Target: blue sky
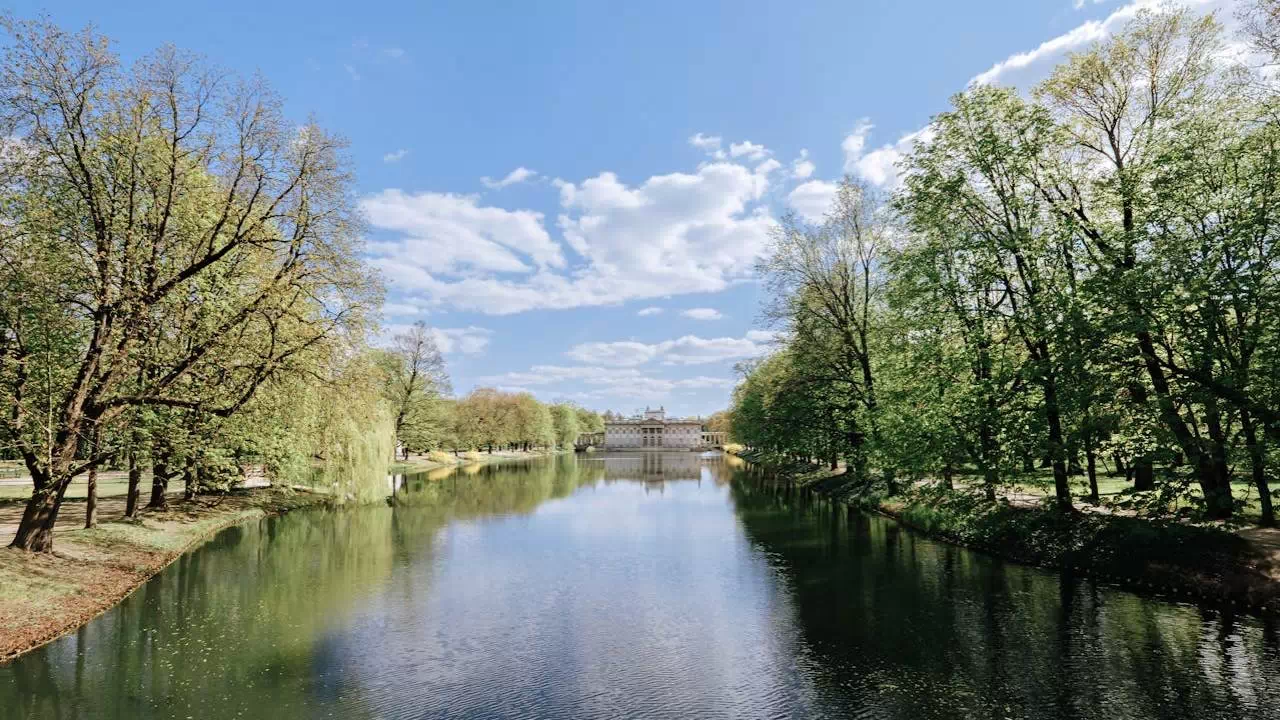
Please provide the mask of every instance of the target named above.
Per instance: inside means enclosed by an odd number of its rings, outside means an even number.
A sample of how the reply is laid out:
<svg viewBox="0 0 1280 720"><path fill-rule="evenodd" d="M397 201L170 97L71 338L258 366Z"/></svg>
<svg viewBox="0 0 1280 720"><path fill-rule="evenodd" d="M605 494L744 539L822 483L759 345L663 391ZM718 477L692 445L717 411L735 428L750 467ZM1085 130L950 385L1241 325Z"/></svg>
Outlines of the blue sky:
<svg viewBox="0 0 1280 720"><path fill-rule="evenodd" d="M1075 0L728 2L351 3L309 2L65 2L11 4L18 16L44 12L66 28L93 23L127 60L169 41L239 73L261 72L283 96L291 116L316 120L349 139L363 207L369 217L369 257L387 277L387 330L421 319L437 329L458 392L482 384L531 390L544 400L567 398L597 409L629 410L659 403L678 415L707 414L726 406L736 361L766 351L769 335L758 324L760 293L749 272L774 218L789 208L818 215L844 171L892 188L894 161L953 94L975 79L1029 87L1066 53L1103 37L1152 0ZM1231 22L1231 0L1182 0Z"/></svg>

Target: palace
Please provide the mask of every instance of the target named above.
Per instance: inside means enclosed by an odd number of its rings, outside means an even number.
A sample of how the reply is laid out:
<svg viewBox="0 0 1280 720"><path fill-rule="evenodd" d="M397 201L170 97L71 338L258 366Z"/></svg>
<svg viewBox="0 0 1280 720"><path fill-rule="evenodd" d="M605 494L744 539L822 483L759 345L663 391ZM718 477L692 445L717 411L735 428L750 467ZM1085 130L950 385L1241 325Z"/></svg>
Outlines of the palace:
<svg viewBox="0 0 1280 720"><path fill-rule="evenodd" d="M642 417L605 421L604 449L665 449L688 450L706 447L701 418L666 418L664 407L656 410L646 409Z"/></svg>

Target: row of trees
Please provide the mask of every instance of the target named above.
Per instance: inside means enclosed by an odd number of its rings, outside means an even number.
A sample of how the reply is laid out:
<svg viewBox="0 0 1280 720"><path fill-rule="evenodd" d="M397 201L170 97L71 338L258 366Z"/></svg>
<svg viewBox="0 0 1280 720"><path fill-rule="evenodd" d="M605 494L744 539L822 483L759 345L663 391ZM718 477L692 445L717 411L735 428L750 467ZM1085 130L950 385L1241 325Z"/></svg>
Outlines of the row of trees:
<svg viewBox="0 0 1280 720"><path fill-rule="evenodd" d="M488 388L478 388L469 394L446 405L448 433L439 446L451 450L481 448L491 452L496 448L524 449L561 447L570 449L581 433L603 432L604 427L602 417L596 413L568 403L544 404L528 393L511 393Z"/></svg>
<svg viewBox="0 0 1280 720"><path fill-rule="evenodd" d="M1263 523L1273 524L1271 485L1280 439L1280 251L1276 225L1280 178L1280 96L1264 74L1230 60L1216 19L1168 9L1139 14L1123 32L1067 59L1027 98L1011 89L975 86L956 96L901 165L903 187L888 198L846 179L826 220L816 225L788 217L778 228L760 270L772 297L766 315L787 334L786 346L766 360L746 367L731 410L734 436L747 445L796 457L847 460L861 482L896 491L898 474L950 476L963 465L977 468L989 498L1004 479L1040 464L1052 468L1055 504L1071 508L1070 475L1085 475L1096 502L1098 464L1112 464L1140 490L1165 498L1194 488L1208 516L1226 519L1238 510L1231 479L1243 475L1261 498ZM1246 14L1256 48L1275 48L1276 2L1267 2Z"/></svg>
<svg viewBox="0 0 1280 720"><path fill-rule="evenodd" d="M394 416L394 435L402 453L448 450L455 452L483 448L490 452L497 449L571 448L580 434L603 431L603 418L598 414L567 402L548 404L538 401L532 394L504 392L490 388L478 388L462 398L450 398L450 385L443 360L429 328L420 322L394 338L389 349L374 351L384 374L385 397Z"/></svg>

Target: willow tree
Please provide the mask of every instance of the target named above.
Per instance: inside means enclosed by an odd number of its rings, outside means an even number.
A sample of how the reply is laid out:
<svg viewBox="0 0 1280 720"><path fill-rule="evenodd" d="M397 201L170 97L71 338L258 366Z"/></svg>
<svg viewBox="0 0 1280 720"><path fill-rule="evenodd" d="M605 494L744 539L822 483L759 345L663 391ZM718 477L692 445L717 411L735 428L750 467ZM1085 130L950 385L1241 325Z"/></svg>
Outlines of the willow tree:
<svg viewBox="0 0 1280 720"><path fill-rule="evenodd" d="M17 448L35 484L12 546L41 552L52 549L54 523L71 478L106 460L110 447L85 456L77 452L92 429L117 423L137 407L164 407L229 417L251 400L262 384L282 373L302 371L308 352L341 333L356 331L376 298L376 286L357 257L357 228L341 143L311 123L300 127L285 120L278 99L261 82L226 76L169 47L126 69L92 30L68 34L45 22L3 21L11 40L0 73L0 125L10 141L0 159L5 219L0 234L0 391L9 410L0 422L0 439Z"/></svg>

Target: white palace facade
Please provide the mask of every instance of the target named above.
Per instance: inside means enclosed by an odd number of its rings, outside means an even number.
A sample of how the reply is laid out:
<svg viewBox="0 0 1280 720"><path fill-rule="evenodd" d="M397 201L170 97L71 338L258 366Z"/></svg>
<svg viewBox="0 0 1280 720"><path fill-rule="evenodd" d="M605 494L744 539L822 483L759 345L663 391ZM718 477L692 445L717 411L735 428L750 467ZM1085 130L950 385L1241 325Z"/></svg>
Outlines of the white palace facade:
<svg viewBox="0 0 1280 720"><path fill-rule="evenodd" d="M646 409L643 416L605 421L604 449L665 449L690 450L706 447L701 418L666 418L664 408L654 410Z"/></svg>

